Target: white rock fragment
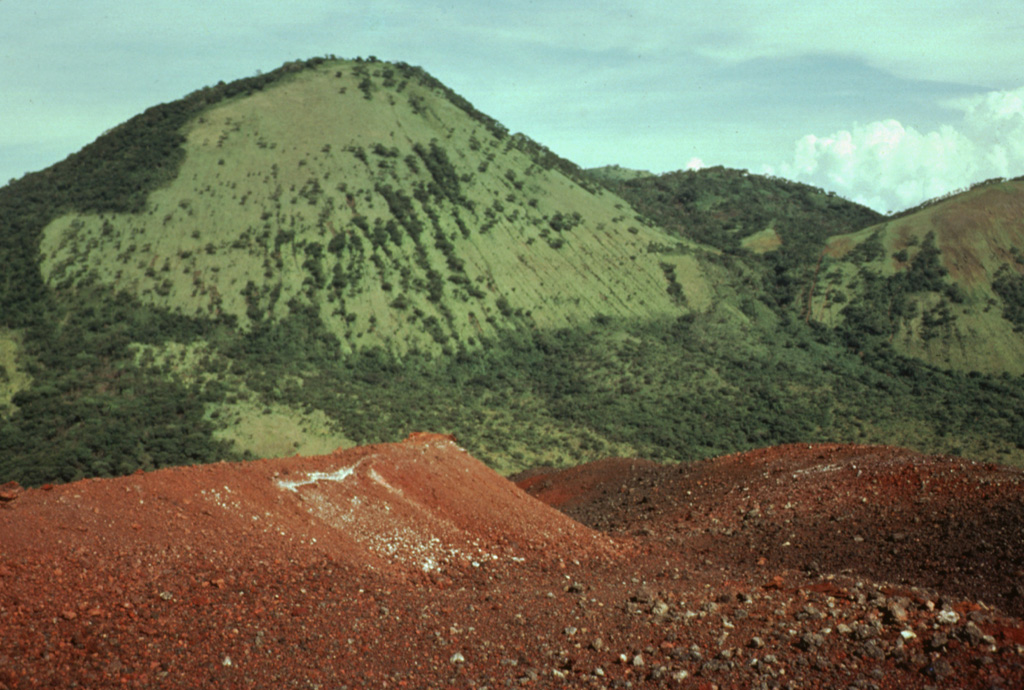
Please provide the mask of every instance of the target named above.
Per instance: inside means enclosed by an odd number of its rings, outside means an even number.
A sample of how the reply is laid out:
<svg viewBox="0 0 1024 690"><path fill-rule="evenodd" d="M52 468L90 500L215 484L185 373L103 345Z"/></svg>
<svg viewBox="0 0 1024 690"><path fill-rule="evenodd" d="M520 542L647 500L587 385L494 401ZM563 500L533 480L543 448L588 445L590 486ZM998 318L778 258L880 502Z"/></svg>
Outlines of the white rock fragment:
<svg viewBox="0 0 1024 690"><path fill-rule="evenodd" d="M284 480L280 479L276 480L276 484L281 488L289 491L296 492L300 486L314 484L320 481L325 481L342 482L354 472L359 463L351 467L341 468L333 472L314 472L307 474L308 478L303 480Z"/></svg>

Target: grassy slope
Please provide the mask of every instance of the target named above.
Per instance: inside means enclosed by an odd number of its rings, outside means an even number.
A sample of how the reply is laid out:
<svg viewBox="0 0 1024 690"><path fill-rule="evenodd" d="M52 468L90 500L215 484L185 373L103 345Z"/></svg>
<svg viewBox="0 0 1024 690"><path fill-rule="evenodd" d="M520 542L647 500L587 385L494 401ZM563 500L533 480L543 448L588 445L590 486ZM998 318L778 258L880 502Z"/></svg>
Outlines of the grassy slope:
<svg viewBox="0 0 1024 690"><path fill-rule="evenodd" d="M1024 448L1024 402L1015 381L958 377L885 355L869 362L792 316L795 292L813 272L818 240L871 214L812 188L719 169L630 182L667 233L640 219L631 206L520 136L510 137L429 80L382 63L321 62L294 69L260 88L227 88L235 95L180 120L184 143L178 174L137 204L89 203L48 223L40 242L43 271L54 296L44 328L14 334L43 365L19 368L36 377L1 439L35 466L0 451L0 474L32 483L228 457L316 452L336 446L399 439L416 428L453 433L476 455L503 472L542 463L569 464L609 455L642 455L663 460L684 460L762 445L805 440L886 442L1013 462ZM766 238L769 227L782 244L762 255L743 254L739 244ZM698 246L685 233L692 225L715 249ZM104 164L83 156L84 170L104 170Z"/></svg>
<svg viewBox="0 0 1024 690"><path fill-rule="evenodd" d="M16 332L0 328L0 416L6 416L11 411L11 401L13 396L20 391L27 389L31 384L31 379L21 367L19 356L23 358L21 338Z"/></svg>
<svg viewBox="0 0 1024 690"><path fill-rule="evenodd" d="M1004 299L993 290L993 282L1000 269L1024 275L1024 263L1013 251L1024 246L1024 181L1012 181L979 187L903 217L830 240L813 304L813 317L831 325L841 324L847 304L864 298L864 269L888 279L908 271L931 233L945 274L941 286L958 286L955 300L942 290L926 289L911 294L912 305L905 316L891 318L887 331L897 351L939 366L968 371L1024 373L1024 338L1004 316ZM857 247L867 247L873 242L878 250L856 252Z"/></svg>
<svg viewBox="0 0 1024 690"><path fill-rule="evenodd" d="M151 194L141 213L67 213L46 226L39 246L46 283L69 296L83 285L97 284L136 295L145 305L200 319L233 318L243 331L288 320L294 308L310 309L347 354L379 347L394 355L469 352L513 332L568 327L599 318L663 318L709 308L714 293L699 249L640 222L626 202L601 188L586 189L556 169L539 166L521 139L499 135L452 103L433 85L383 65L338 61L288 75L264 89L219 103L185 125L185 156L176 178ZM217 434L246 455L279 455L282 451L319 449L373 439L347 428L337 408L330 416L294 400L276 403L277 388L253 392L246 358L205 347L202 356L182 356L183 344L172 337L162 344L136 345L138 365L198 389L208 388L216 370L217 385L236 391L220 402L206 402L206 418L219 428ZM382 232L397 217L381 190L386 186L403 192L409 203L408 222ZM445 190L422 154L441 149L457 182ZM537 435L572 438L575 432L558 428L541 412L538 420L516 419L517 428L538 427ZM499 428L510 419L493 409L484 422ZM536 409L527 391L520 406ZM510 452L525 457L530 449L518 447ZM419 238L411 237L409 226L420 227Z"/></svg>
<svg viewBox="0 0 1024 690"><path fill-rule="evenodd" d="M712 295L697 261L681 254L651 255L649 245L679 245L657 230L638 223L627 205L609 193L592 194L555 170L541 169L525 154L501 141L427 86L411 80L402 88L381 86L383 66L328 63L316 70L303 72L258 93L219 105L188 126L185 160L175 181L154 193L142 214L67 214L47 227L41 246L43 274L51 285L74 285L86 277L138 294L148 303L194 316L231 314L247 327L251 302L274 318L288 314L288 302L296 296L315 305L326 325L349 350L377 346L400 353L411 348L439 352L440 348L423 323L434 318L444 335L470 346L510 325L506 312L530 312L529 322L541 328L566 326L601 314L647 318L680 312L679 304L668 293L662 261L674 265L692 308L705 309ZM385 185L407 191L433 182L414 145L428 147L433 140L444 151L459 179L460 202L449 198L411 199L412 213L424 229L418 243L402 227L400 241L374 242L373 229L395 217L378 189ZM439 233L452 245L463 269L452 271L435 236ZM444 300L431 300L426 289L432 270L444 278ZM550 226L555 213L580 215L577 226L558 232ZM322 255L312 259L326 284L311 286L311 250ZM347 238L344 249L334 254L327 249L339 233ZM249 280L259 285L262 299L242 294ZM368 76L375 85L366 99L358 84ZM434 228L428 213L435 212L439 226ZM265 295L279 291L272 306ZM467 232L455 225L458 214ZM400 297L404 308L390 306Z"/></svg>
<svg viewBox="0 0 1024 690"><path fill-rule="evenodd" d="M744 237L741 243L742 247L752 252L761 254L772 251L779 248L782 244L782 239L778 234L773 227L768 227L760 231Z"/></svg>

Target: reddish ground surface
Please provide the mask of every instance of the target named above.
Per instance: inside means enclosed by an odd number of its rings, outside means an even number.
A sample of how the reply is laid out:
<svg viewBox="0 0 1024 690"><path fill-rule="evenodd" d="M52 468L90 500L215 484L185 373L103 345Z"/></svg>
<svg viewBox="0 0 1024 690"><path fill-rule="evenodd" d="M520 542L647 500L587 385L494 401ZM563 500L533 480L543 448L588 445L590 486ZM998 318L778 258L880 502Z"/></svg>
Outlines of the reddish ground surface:
<svg viewBox="0 0 1024 690"><path fill-rule="evenodd" d="M274 688L581 687L1024 688L1024 474L1003 468L879 447L791 445L675 467L634 460L609 460L559 472L537 472L518 478L521 489L471 458L449 437L417 433L404 443L373 446L323 456L175 469L33 490L0 486L0 687L263 687Z"/></svg>

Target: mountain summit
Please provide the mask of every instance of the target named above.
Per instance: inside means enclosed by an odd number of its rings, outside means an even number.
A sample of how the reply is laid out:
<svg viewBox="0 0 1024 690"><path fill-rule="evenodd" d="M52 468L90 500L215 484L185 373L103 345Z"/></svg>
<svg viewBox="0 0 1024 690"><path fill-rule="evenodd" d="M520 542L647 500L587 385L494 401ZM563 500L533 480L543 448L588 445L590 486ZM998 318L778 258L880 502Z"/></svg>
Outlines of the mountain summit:
<svg viewBox="0 0 1024 690"><path fill-rule="evenodd" d="M828 262L807 305L812 317L823 322L876 331L889 337L898 351L943 367L967 371L1024 374L1024 187L1024 179L988 182L960 194L852 234L832 237L826 251Z"/></svg>
<svg viewBox="0 0 1024 690"><path fill-rule="evenodd" d="M316 320L349 352L376 346L398 355L413 349L435 353L473 347L509 328L570 326L600 315L649 318L683 313L682 303L705 308L712 294L697 261L678 252L663 256L648 249L681 244L633 218L636 214L621 199L558 168L558 160L521 135L512 136L416 68L372 62L326 61L282 74L278 79L203 109L181 125L181 161L174 177L148 195L143 209L123 213L69 212L47 224L40 240L42 274L48 286L71 290L93 283L135 295L142 303L191 317L229 320L244 331L300 313ZM668 270L689 277L682 291L669 295Z"/></svg>

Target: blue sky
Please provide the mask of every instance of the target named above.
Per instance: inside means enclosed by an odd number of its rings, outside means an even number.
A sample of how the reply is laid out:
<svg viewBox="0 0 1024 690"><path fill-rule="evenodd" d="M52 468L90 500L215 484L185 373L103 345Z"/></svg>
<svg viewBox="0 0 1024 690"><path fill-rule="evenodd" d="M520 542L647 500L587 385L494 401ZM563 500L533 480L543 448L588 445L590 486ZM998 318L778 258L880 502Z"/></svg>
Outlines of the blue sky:
<svg viewBox="0 0 1024 690"><path fill-rule="evenodd" d="M511 0L506 2L382 0L202 1L0 0L0 181L52 165L150 105L173 100L203 86L268 71L289 60L332 54L342 57L371 56L419 65L513 131L521 131L584 167L612 164L660 172L704 165L723 165L782 176L821 186L884 211L900 209L994 176L1024 176L1024 6L1017 0L905 2L901 0L803 3L753 0L636 0L630 3Z"/></svg>

